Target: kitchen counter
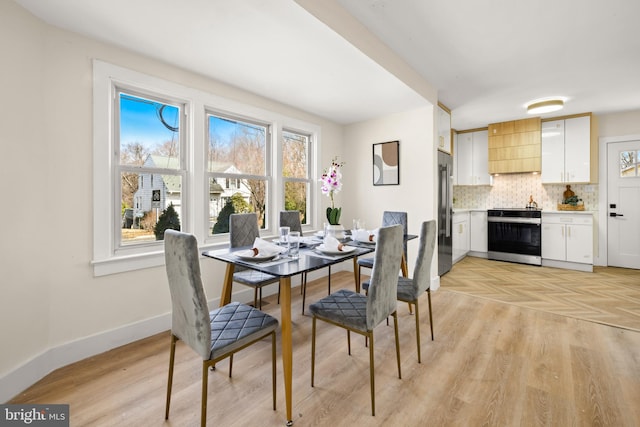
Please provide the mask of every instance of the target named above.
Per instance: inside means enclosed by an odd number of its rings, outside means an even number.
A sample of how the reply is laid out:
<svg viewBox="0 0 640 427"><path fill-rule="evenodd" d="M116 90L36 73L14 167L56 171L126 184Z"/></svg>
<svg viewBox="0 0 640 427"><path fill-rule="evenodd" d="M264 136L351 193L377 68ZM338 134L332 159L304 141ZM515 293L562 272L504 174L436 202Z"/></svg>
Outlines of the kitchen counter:
<svg viewBox="0 0 640 427"><path fill-rule="evenodd" d="M453 211L454 215L456 213L477 212L486 212L487 210L488 209L480 208L454 208Z"/></svg>
<svg viewBox="0 0 640 427"><path fill-rule="evenodd" d="M597 213L597 211L588 210L580 211L555 210L542 210L543 215L544 214L557 214L586 215L593 215Z"/></svg>

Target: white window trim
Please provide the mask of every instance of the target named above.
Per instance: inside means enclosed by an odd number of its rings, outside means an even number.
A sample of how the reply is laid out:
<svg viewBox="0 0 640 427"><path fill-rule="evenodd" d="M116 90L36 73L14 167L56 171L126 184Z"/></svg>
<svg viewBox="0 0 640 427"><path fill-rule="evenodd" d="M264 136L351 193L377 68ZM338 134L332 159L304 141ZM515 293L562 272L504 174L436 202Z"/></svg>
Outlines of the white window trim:
<svg viewBox="0 0 640 427"><path fill-rule="evenodd" d="M93 59L93 257L94 277L164 265L163 246L156 243L148 245L134 245L116 250L114 238L117 225L112 217L115 210L114 177L114 124L112 120L114 85L126 86L185 100L185 108L191 113L187 115L185 150L187 193L183 195L183 202L189 205L186 218L180 218L185 230L196 235L201 247L209 249L228 246L228 235L208 236L208 184L205 169L207 144L205 110L226 111L233 115L249 117L272 124L272 135L267 173L270 191L267 216L269 231L277 228L278 213L283 205L283 196L279 178L281 147L279 140L282 128L297 129L311 135L313 141L311 159L319 159L319 151L321 130L320 126L215 95L98 60ZM314 218L318 218L319 206L318 193L312 184L311 209ZM317 181L319 166L315 160L310 173L313 181Z"/></svg>

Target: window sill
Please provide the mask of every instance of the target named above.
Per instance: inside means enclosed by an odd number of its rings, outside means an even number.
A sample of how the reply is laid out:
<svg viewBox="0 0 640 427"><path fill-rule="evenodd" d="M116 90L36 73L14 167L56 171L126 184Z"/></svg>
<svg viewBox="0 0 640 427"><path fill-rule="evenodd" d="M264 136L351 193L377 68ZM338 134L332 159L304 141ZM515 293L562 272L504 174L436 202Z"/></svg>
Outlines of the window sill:
<svg viewBox="0 0 640 427"><path fill-rule="evenodd" d="M114 256L110 258L102 260L94 260L91 262L94 272L94 277L99 277L114 274L156 267L165 265L165 261L163 247L159 250L136 254L132 254L121 256ZM209 244L199 247L199 251L219 249L228 247L228 242L223 243Z"/></svg>

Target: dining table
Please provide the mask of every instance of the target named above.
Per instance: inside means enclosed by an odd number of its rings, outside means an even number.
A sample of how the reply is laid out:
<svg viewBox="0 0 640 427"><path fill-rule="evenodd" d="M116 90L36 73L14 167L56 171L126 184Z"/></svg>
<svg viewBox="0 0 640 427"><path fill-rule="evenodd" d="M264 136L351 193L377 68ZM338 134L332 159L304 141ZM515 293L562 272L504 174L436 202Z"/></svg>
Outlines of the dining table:
<svg viewBox="0 0 640 427"><path fill-rule="evenodd" d="M292 410L292 373L293 357L291 303L291 277L299 274L312 272L350 259L355 259L359 256L374 252L375 245L358 246L346 244L347 251L331 251L321 252L314 244L303 244L297 258L290 258L283 255L279 255L272 259L254 261L238 254L245 253L251 247L243 247L204 251L203 256L227 263L220 303L221 307L231 302L231 298L234 272L236 266L242 266L278 277L280 286L281 332L281 341L287 425L293 425ZM318 239L318 245L322 242Z"/></svg>
<svg viewBox="0 0 640 427"><path fill-rule="evenodd" d="M236 266L241 266L278 277L280 286L281 334L281 341L285 396L287 426L293 425L292 410L293 349L292 336L291 298L291 277L304 273L310 272L352 259L356 291L359 292L360 285L357 270L357 257L375 252L375 243L354 241L347 235L343 241L345 245L342 251L321 251L318 247L323 241L318 238L315 244L312 239L304 239L297 258L291 258L283 254L267 259L255 260L244 255L250 247L229 248L204 251L201 255L226 263L226 268L220 303L220 307L231 302L234 270ZM403 253L401 268L403 276L407 277L407 266ZM405 235L405 240L416 239L417 235Z"/></svg>

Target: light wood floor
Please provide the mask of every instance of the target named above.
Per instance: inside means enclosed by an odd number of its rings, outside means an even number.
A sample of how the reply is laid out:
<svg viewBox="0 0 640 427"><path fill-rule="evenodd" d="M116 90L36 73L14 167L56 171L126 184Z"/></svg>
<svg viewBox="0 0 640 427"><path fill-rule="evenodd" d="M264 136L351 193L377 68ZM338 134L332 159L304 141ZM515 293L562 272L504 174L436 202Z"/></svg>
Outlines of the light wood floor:
<svg viewBox="0 0 640 427"><path fill-rule="evenodd" d="M640 333L446 290L448 284L432 294L436 341L429 340L426 295L421 298L422 340L422 364L417 364L414 322L405 305L398 306L403 379L397 379L392 326L380 325L376 330L376 417L371 417L368 375L368 352L360 336L352 340L352 356L346 354L346 335L342 329L322 323L318 324L318 345L316 359L316 387L310 387L310 317L300 315L301 298L296 288L293 292L294 381L293 385L294 423L299 426L640 426ZM168 331L57 370L17 397L11 403L70 403L71 426L194 426L199 424L201 360L181 343L177 353L170 421L164 422L164 406L169 344ZM235 356L233 378L229 380L226 360L209 377L208 424L230 426L282 426L285 422L281 364L278 360L278 411L271 410L270 343L265 340ZM308 287L307 302L326 295L326 281L319 280ZM352 273L343 272L332 275L332 286L353 288ZM262 309L279 317L279 309L273 296Z"/></svg>
<svg viewBox="0 0 640 427"><path fill-rule="evenodd" d="M640 270L606 267L595 267L593 273L494 261L473 257L467 257L453 266L452 270L441 278L441 287L445 289L529 308L633 330L640 332Z"/></svg>

